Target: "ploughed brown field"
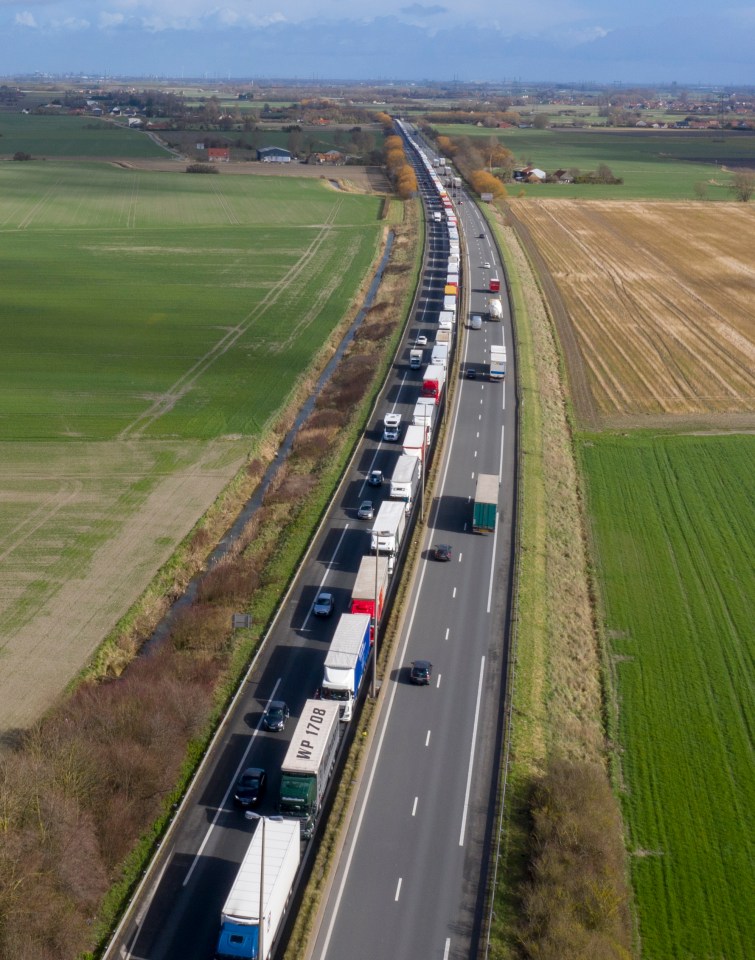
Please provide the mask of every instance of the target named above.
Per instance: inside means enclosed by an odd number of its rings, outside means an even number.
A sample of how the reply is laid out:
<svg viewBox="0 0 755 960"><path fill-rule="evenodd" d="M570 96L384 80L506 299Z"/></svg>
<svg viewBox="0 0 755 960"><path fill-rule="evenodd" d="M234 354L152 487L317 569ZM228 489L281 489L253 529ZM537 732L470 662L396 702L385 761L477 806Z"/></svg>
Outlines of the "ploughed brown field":
<svg viewBox="0 0 755 960"><path fill-rule="evenodd" d="M537 267L555 317L567 361L576 414L584 426L657 425L675 416L708 426L755 428L755 204L738 203L536 200L510 202L509 213Z"/></svg>

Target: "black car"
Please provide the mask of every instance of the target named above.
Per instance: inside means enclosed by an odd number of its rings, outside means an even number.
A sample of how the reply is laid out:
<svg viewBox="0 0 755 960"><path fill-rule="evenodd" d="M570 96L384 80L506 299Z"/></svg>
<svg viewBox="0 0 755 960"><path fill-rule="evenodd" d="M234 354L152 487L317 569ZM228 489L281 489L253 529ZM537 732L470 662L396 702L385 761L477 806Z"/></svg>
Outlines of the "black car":
<svg viewBox="0 0 755 960"><path fill-rule="evenodd" d="M466 373L467 379L476 379L477 375L477 370L473 367L468 367Z"/></svg>
<svg viewBox="0 0 755 960"><path fill-rule="evenodd" d="M284 730L286 722L289 717L290 713L289 709L286 703L282 701L271 701L264 712L262 721L264 729L274 732L279 732Z"/></svg>
<svg viewBox="0 0 755 960"><path fill-rule="evenodd" d="M410 682L416 685L429 685L431 680L432 670L432 664L426 660L417 660L412 663L410 673Z"/></svg>
<svg viewBox="0 0 755 960"><path fill-rule="evenodd" d="M439 544L434 547L433 556L436 561L447 562L452 559L452 547L448 544Z"/></svg>
<svg viewBox="0 0 755 960"><path fill-rule="evenodd" d="M241 775L235 785L233 794L234 802L237 806L247 808L255 806L259 803L264 795L267 781L266 772L263 768L255 767L248 767Z"/></svg>
<svg viewBox="0 0 755 960"><path fill-rule="evenodd" d="M314 603L312 611L315 616L322 617L328 617L332 614L335 607L335 598L331 593L325 592L321 592L317 597Z"/></svg>
<svg viewBox="0 0 755 960"><path fill-rule="evenodd" d="M376 469L371 471L368 477L368 485L375 487L380 487L383 482L383 475L382 471Z"/></svg>

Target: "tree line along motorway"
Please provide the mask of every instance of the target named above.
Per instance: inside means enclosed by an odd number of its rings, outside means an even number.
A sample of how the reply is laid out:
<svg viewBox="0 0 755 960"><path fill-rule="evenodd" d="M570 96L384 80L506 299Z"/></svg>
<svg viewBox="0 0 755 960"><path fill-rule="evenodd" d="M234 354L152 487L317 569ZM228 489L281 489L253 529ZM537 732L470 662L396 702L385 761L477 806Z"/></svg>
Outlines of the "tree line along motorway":
<svg viewBox="0 0 755 960"><path fill-rule="evenodd" d="M437 472L437 484L415 571L398 571L394 576L412 577L389 670L382 685L375 736L362 765L353 810L309 951L318 960L449 958L475 957L483 925L483 898L489 863L500 750L507 649L507 616L512 565L516 416L510 315L505 300L503 322L484 321L480 330L462 329L468 318L461 313L457 319L458 382L446 418L446 441ZM409 423L423 372L408 369L409 350L421 333L433 343L443 296L448 250L446 227L428 218L428 243L420 297L374 419L294 584L147 877L105 956L152 960L205 960L213 956L223 905L255 827L232 804L231 790L239 771L251 764L268 770L268 790L258 812L273 814L280 766L297 716L320 683L324 659L340 613L346 612L360 558L369 552L369 524L356 518L370 469L380 468L388 475L402 449L383 441L380 426L385 412L398 411ZM456 208L467 243L464 275L470 312L487 315L487 286L491 270L503 270L477 205L462 195ZM485 536L471 533L472 501L479 472L499 476L499 519L496 532ZM506 338L510 364L503 384L464 377L469 365L485 371L490 345ZM260 727L263 708L273 698L287 701L292 715L285 733L267 733ZM419 657L433 661L432 684L424 688L408 684L408 664ZM335 595L336 614L322 621L310 615L314 598L322 588ZM438 197L420 164L417 172L426 210L437 210ZM453 545L452 562L440 564L431 560L431 547L439 541Z"/></svg>

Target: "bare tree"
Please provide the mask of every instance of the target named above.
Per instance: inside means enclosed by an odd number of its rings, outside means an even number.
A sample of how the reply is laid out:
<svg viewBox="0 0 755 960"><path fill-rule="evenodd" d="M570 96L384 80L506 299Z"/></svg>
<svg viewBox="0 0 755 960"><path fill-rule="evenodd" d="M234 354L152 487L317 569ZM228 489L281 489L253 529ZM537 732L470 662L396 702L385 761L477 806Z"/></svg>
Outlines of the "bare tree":
<svg viewBox="0 0 755 960"><path fill-rule="evenodd" d="M733 176L729 189L733 193L736 200L745 203L749 202L755 191L755 171L749 170L739 170Z"/></svg>

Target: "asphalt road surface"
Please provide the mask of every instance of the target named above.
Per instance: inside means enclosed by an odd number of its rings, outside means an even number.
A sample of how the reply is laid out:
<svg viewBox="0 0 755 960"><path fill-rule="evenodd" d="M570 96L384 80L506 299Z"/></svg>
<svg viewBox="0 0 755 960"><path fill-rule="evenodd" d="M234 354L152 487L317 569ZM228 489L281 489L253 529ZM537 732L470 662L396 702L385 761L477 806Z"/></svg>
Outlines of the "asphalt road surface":
<svg viewBox="0 0 755 960"><path fill-rule="evenodd" d="M484 322L481 330L468 330L456 342L463 352L454 408L447 412L449 433L428 529L392 670L382 686L383 708L376 737L359 785L357 804L314 947L316 958L440 958L472 956L480 926L480 883L485 877L498 754L511 549L515 427L510 322L504 301L504 323ZM374 420L265 645L198 776L151 872L111 945L108 955L156 960L212 958L223 904L255 827L232 803L232 784L245 765L263 766L268 772L268 791L257 812L274 814L280 766L303 703L319 687L325 655L340 614L346 612L359 561L368 552L370 523L357 519L357 507L366 496L379 501L387 496L386 485L376 491L365 484L374 466L389 474L402 446L382 441L382 416L392 410L410 422L423 371L408 369L409 350L421 333L434 342L448 259L447 227L430 219L422 293ZM466 270L470 310L486 317L488 261L504 276L477 208L468 199L458 208L468 243ZM485 537L471 533L472 501L478 472L500 475L498 531ZM485 372L489 343L501 343L505 332L510 368L504 384L464 378L468 364ZM269 699L285 699L292 712L286 731L274 734L261 730L262 712ZM419 657L435 664L430 687L408 685L409 662ZM337 611L326 621L311 616L312 604L320 588L334 593ZM428 553L435 542L451 543L454 555L450 563L432 562ZM422 192L439 209L427 176L421 176Z"/></svg>

